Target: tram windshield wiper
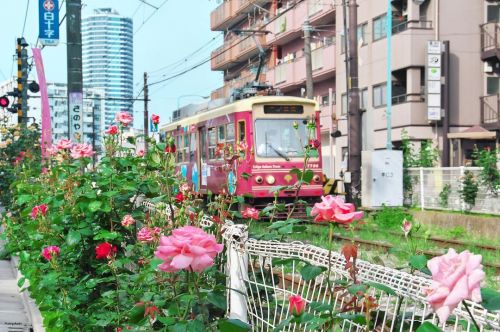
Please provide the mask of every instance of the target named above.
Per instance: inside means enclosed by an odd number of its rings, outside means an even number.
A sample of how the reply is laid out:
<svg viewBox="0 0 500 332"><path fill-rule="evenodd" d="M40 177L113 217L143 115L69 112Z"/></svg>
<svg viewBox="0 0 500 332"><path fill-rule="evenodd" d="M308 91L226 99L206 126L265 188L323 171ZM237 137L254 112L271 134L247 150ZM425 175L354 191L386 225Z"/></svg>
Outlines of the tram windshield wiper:
<svg viewBox="0 0 500 332"><path fill-rule="evenodd" d="M287 161L290 161L290 159L284 154L275 148L272 144L268 143L268 146L278 155L283 158Z"/></svg>

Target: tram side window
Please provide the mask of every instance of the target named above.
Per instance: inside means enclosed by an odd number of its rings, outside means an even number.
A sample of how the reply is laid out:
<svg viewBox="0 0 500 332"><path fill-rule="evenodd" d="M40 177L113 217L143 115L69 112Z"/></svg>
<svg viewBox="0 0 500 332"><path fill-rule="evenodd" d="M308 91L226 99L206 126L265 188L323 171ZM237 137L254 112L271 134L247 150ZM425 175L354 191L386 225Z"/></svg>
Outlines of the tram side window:
<svg viewBox="0 0 500 332"><path fill-rule="evenodd" d="M226 143L231 145L234 150L235 129L234 123L230 123L226 125Z"/></svg>
<svg viewBox="0 0 500 332"><path fill-rule="evenodd" d="M188 162L189 150L189 134L184 134L183 137L183 146L182 161L184 162Z"/></svg>
<svg viewBox="0 0 500 332"><path fill-rule="evenodd" d="M246 132L245 127L245 121L239 121L238 124L238 141L241 142L245 141L245 136Z"/></svg>
<svg viewBox="0 0 500 332"><path fill-rule="evenodd" d="M207 150L206 146L207 140L207 136L206 138L207 133L205 127L203 127L201 131L201 138L200 136L201 142L200 146L201 150L201 157L202 161L206 161L207 159Z"/></svg>
<svg viewBox="0 0 500 332"><path fill-rule="evenodd" d="M218 127L218 143L223 143L225 140L225 127L226 126L222 125Z"/></svg>
<svg viewBox="0 0 500 332"><path fill-rule="evenodd" d="M183 143L182 139L182 135L177 135L176 138L176 144L175 142L177 149L177 161L178 163L182 162L182 143Z"/></svg>
<svg viewBox="0 0 500 332"><path fill-rule="evenodd" d="M194 132L190 134L190 140L189 157L189 161L192 162L193 162L195 158L196 144L196 135Z"/></svg>
<svg viewBox="0 0 500 332"><path fill-rule="evenodd" d="M215 154L217 142L216 129L217 128L209 128L208 131L208 135L209 147L208 152L209 150L209 159L215 159Z"/></svg>

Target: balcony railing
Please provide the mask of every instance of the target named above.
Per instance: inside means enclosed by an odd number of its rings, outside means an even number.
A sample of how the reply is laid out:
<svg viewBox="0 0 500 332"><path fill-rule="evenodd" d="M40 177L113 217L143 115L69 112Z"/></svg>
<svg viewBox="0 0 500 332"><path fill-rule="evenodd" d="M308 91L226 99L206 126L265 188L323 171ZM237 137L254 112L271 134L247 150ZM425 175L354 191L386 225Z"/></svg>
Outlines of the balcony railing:
<svg viewBox="0 0 500 332"><path fill-rule="evenodd" d="M500 129L500 118L499 114L500 106L500 97L499 99L500 94L496 94L480 97L481 122L481 125L487 129Z"/></svg>
<svg viewBox="0 0 500 332"><path fill-rule="evenodd" d="M264 6L269 0L228 0L222 2L216 9L211 12L211 30L225 30L245 17L245 15L253 10L257 6Z"/></svg>
<svg viewBox="0 0 500 332"><path fill-rule="evenodd" d="M211 12L211 29L214 30L224 29L227 28L224 24L225 23L233 16L233 1L223 1L223 3L216 8L216 9Z"/></svg>
<svg viewBox="0 0 500 332"><path fill-rule="evenodd" d="M392 30L393 34L396 34L404 31L410 29L432 29L432 21L422 20L408 20L394 24L393 25Z"/></svg>
<svg viewBox="0 0 500 332"><path fill-rule="evenodd" d="M500 23L491 22L489 23L485 23L480 26L481 32L481 44L482 60L486 60L492 57L497 57L497 59L500 59L500 52L499 54L500 46L500 42L499 38L500 30Z"/></svg>

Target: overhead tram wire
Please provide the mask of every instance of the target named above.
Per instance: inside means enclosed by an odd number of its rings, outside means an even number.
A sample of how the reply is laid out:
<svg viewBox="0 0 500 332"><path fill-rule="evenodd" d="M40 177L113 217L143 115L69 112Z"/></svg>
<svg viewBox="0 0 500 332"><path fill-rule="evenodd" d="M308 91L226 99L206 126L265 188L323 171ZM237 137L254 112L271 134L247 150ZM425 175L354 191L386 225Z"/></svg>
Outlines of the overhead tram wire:
<svg viewBox="0 0 500 332"><path fill-rule="evenodd" d="M249 35L244 38L242 38L237 42L227 48L205 60L193 66L192 67L181 72L160 80L148 84L149 87L156 85L183 75L199 67L221 55L240 44L244 41L251 37L253 35ZM306 0L299 0L293 5L274 17L268 22L265 24L267 25L278 19L280 17L288 12L288 11L293 9L299 4ZM258 30L264 31L262 28Z"/></svg>
<svg viewBox="0 0 500 332"><path fill-rule="evenodd" d="M24 21L22 30L21 37L25 36L24 35L25 28L27 19L28 13L29 8L30 0L27 0L27 3L26 8Z"/></svg>
<svg viewBox="0 0 500 332"><path fill-rule="evenodd" d="M165 3L169 1L170 0L164 0L157 9L146 18L133 34L134 37L141 29L151 18L158 10L162 8Z"/></svg>

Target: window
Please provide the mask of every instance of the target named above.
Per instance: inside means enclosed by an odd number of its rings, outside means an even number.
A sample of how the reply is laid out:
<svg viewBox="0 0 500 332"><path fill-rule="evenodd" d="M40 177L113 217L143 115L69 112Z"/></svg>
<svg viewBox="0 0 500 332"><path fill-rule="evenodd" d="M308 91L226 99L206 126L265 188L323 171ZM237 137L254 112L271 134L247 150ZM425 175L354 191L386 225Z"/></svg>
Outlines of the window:
<svg viewBox="0 0 500 332"><path fill-rule="evenodd" d="M383 15L378 17L373 20L373 41L376 41L385 38L387 34L386 33L386 23L387 25L386 15Z"/></svg>
<svg viewBox="0 0 500 332"><path fill-rule="evenodd" d="M238 124L238 135L239 142L245 141L245 136L246 132L245 125L245 121L239 121Z"/></svg>
<svg viewBox="0 0 500 332"><path fill-rule="evenodd" d="M378 107L385 106L386 104L386 93L387 85L384 83L373 87L373 107Z"/></svg>
<svg viewBox="0 0 500 332"><path fill-rule="evenodd" d="M196 133L194 132L193 131L190 135L190 140L189 157L189 161L192 162L195 160L196 142Z"/></svg>
<svg viewBox="0 0 500 332"><path fill-rule="evenodd" d="M364 88L360 90L360 109L366 111L368 107L368 88Z"/></svg>
<svg viewBox="0 0 500 332"><path fill-rule="evenodd" d="M234 129L235 131L234 123L230 123L226 125L226 126L227 141L234 141L235 136Z"/></svg>
<svg viewBox="0 0 500 332"><path fill-rule="evenodd" d="M206 150L207 139L206 135L207 135L206 129L207 128L203 127L200 132L201 138L200 136L201 145L200 143L201 151L201 158L202 162L206 161L207 159L207 148Z"/></svg>
<svg viewBox="0 0 500 332"><path fill-rule="evenodd" d="M497 77L487 77L487 95L491 95L499 93L500 81L500 79Z"/></svg>
<svg viewBox="0 0 500 332"><path fill-rule="evenodd" d="M303 149L302 143L307 141L307 136L308 130L306 126L308 120L292 119L259 119L255 121L255 143L257 156L267 158L281 158L288 161L289 158L299 157ZM298 123L298 130L293 129L294 122Z"/></svg>
<svg viewBox="0 0 500 332"><path fill-rule="evenodd" d="M488 5L487 8L487 21L490 22L496 22L496 23L500 22L500 5Z"/></svg>
<svg viewBox="0 0 500 332"><path fill-rule="evenodd" d="M366 33L368 23L363 23L357 27L357 33L358 45L359 45L363 46L367 44L368 40L368 37Z"/></svg>
<svg viewBox="0 0 500 332"><path fill-rule="evenodd" d="M215 154L217 142L216 132L216 128L209 128L208 130L209 150L209 159L214 159L216 158Z"/></svg>
<svg viewBox="0 0 500 332"><path fill-rule="evenodd" d="M321 106L328 106L329 104L329 97L328 95L324 95L322 96L321 97Z"/></svg>
<svg viewBox="0 0 500 332"><path fill-rule="evenodd" d="M222 125L218 127L218 142L220 143L225 141L225 127L226 126Z"/></svg>
<svg viewBox="0 0 500 332"><path fill-rule="evenodd" d="M347 113L348 105L347 98L347 94L345 93L344 92L341 96L341 115L346 115Z"/></svg>

